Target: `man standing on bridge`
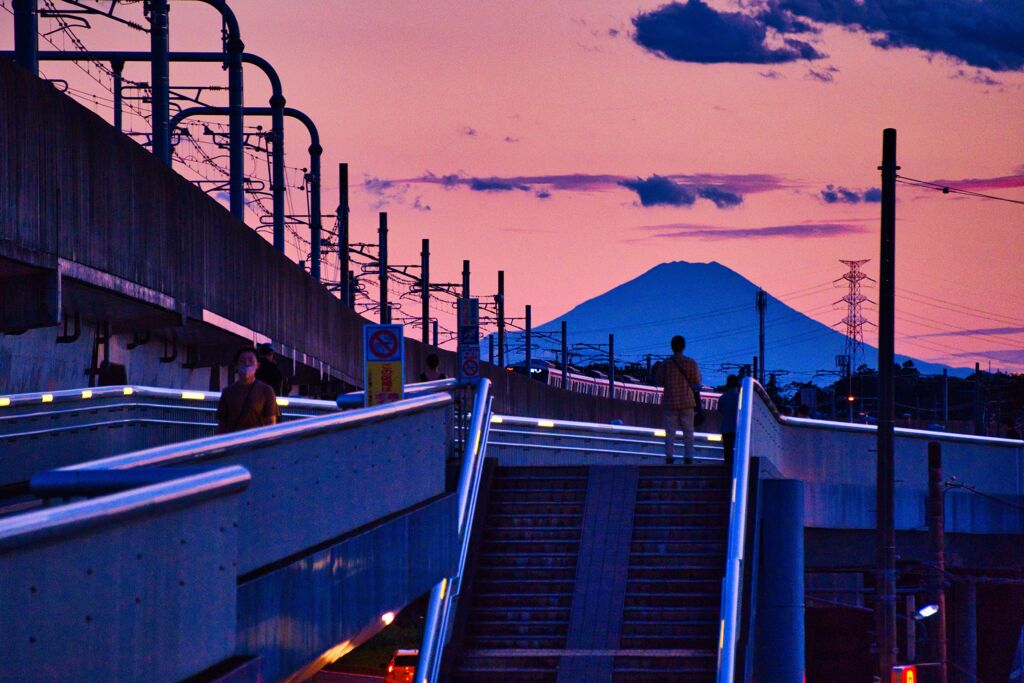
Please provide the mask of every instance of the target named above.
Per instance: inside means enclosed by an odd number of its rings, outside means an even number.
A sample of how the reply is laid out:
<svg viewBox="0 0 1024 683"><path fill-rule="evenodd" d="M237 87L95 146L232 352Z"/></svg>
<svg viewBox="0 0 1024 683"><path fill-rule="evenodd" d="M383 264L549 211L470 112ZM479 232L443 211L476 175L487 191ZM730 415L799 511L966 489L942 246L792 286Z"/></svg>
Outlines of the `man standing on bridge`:
<svg viewBox="0 0 1024 683"><path fill-rule="evenodd" d="M700 371L695 360L682 354L686 345L684 337L676 335L672 338L671 343L673 354L669 359L659 364L656 374L656 382L664 387L662 403L664 417L666 464L674 464L674 439L677 428L684 432L685 455L684 464L692 464L694 452L694 415L696 406L694 389L699 389L701 381Z"/></svg>
<svg viewBox="0 0 1024 683"><path fill-rule="evenodd" d="M246 348L237 352L234 361L238 381L224 389L219 400L216 416L218 422L217 433L225 433L276 424L278 417L278 410L274 390L267 384L255 378L258 365L257 353L253 348Z"/></svg>

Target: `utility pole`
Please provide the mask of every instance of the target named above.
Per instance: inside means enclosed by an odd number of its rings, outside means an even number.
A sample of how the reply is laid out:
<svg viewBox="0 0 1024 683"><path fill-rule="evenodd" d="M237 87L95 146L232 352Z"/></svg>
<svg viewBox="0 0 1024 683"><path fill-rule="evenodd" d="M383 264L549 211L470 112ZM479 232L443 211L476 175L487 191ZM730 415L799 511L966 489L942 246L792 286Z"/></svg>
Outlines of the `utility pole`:
<svg viewBox="0 0 1024 683"><path fill-rule="evenodd" d="M759 383L764 385L765 369L765 326L767 302L767 297L766 293L763 289L759 288L756 297L756 306L758 314L759 326L759 350L758 354L759 364L755 362L755 375Z"/></svg>
<svg viewBox="0 0 1024 683"><path fill-rule="evenodd" d="M646 365L646 381L648 384L652 384L652 358L650 354L645 355Z"/></svg>
<svg viewBox="0 0 1024 683"><path fill-rule="evenodd" d="M354 303L351 294L349 263L350 235L349 230L349 201L348 178L348 163L339 163L339 201L337 218L339 227L338 242L338 250L341 298L343 302L351 307Z"/></svg>
<svg viewBox="0 0 1024 683"><path fill-rule="evenodd" d="M470 298L470 260L463 260L462 283L462 298L466 299Z"/></svg>
<svg viewBox="0 0 1024 683"><path fill-rule="evenodd" d="M930 442L927 447L928 459L928 498L927 503L928 523L931 557L933 566L929 570L929 593L939 610L935 617L933 641L929 654L932 659L940 664L939 683L947 683L947 648L945 582L944 529L944 486L942 478L942 469L941 446L938 442Z"/></svg>
<svg viewBox="0 0 1024 683"><path fill-rule="evenodd" d="M981 384L980 363L976 361L975 366L974 380L973 411L974 431L975 435L982 435L983 429L981 391Z"/></svg>
<svg viewBox="0 0 1024 683"><path fill-rule="evenodd" d="M532 358L532 305L525 305L525 364L527 377L531 378Z"/></svg>
<svg viewBox="0 0 1024 683"><path fill-rule="evenodd" d="M13 6L15 22L15 50L17 63L33 75L38 77L38 17L37 0L13 0Z"/></svg>
<svg viewBox="0 0 1024 683"><path fill-rule="evenodd" d="M433 345L435 348L439 346L439 332L438 334L439 325L438 320L434 319L432 322L432 327Z"/></svg>
<svg viewBox="0 0 1024 683"><path fill-rule="evenodd" d="M498 291L496 299L497 319L497 349L498 367L505 368L505 342L504 287L504 270L498 270Z"/></svg>
<svg viewBox="0 0 1024 683"><path fill-rule="evenodd" d="M944 368L943 371L943 424L944 428L948 429L949 415L948 377L948 369Z"/></svg>
<svg viewBox="0 0 1024 683"><path fill-rule="evenodd" d="M111 70L113 74L113 81L112 85L113 93L113 123L115 128L118 132L122 132L123 128L122 95L123 85L122 78L125 61L118 59L110 61Z"/></svg>
<svg viewBox="0 0 1024 683"><path fill-rule="evenodd" d="M614 341L614 335L609 332L608 351L609 373L608 372L609 386L609 399L614 401L615 396L614 392L615 376Z"/></svg>
<svg viewBox="0 0 1024 683"><path fill-rule="evenodd" d="M171 159L169 121L169 31L168 0L150 0L149 5L150 21L151 63L152 151L162 163L170 165ZM232 212L238 217L234 204L238 199L232 195Z"/></svg>
<svg viewBox="0 0 1024 683"><path fill-rule="evenodd" d="M388 298L388 247L387 243L388 237L387 216L387 212L379 212L379 219L378 237L379 253L379 279L380 293L379 297L380 307L380 324L390 324L390 312Z"/></svg>
<svg viewBox="0 0 1024 683"><path fill-rule="evenodd" d="M561 349L562 371L563 375L562 380L562 388L568 391L568 375L569 371L567 333L567 321L563 320L561 322Z"/></svg>
<svg viewBox="0 0 1024 683"><path fill-rule="evenodd" d="M421 254L421 310L422 332L422 343L428 346L430 329L429 326L430 316L429 312L430 290L430 283L429 260L430 253L429 246L429 239L422 239Z"/></svg>
<svg viewBox="0 0 1024 683"><path fill-rule="evenodd" d="M876 518L877 526L877 570L876 589L879 595L876 604L877 638L879 674L883 680L888 679L898 654L896 635L896 585L894 507L894 429L895 423L894 328L895 306L895 221L896 175L899 168L896 162L896 129L888 128L883 131L883 155L881 169L881 218L879 308L879 402L877 424Z"/></svg>
<svg viewBox="0 0 1024 683"><path fill-rule="evenodd" d="M488 335L488 362L493 365L494 363L494 335Z"/></svg>

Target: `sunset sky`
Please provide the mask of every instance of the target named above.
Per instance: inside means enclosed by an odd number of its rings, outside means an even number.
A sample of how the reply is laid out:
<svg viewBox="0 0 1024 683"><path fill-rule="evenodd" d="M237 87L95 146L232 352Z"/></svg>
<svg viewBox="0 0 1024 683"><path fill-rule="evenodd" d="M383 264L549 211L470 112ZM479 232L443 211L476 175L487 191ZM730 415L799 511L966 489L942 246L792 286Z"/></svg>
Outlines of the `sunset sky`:
<svg viewBox="0 0 1024 683"><path fill-rule="evenodd" d="M378 210L390 212L392 262L417 264L421 237L431 238L434 280L458 281L462 259L471 258L475 293L494 293L498 268L506 271L507 310L517 317L530 302L538 324L666 260L719 261L827 325L838 322L846 312L832 305L844 292L829 285L845 271L838 259L870 259L865 272L877 277L881 129L898 129L898 160L904 176L1024 201L1024 4L1018 0L803 0L664 3L605 0L500 3L480 0L432 2L234 0L247 50L269 59L282 76L286 99L316 119L324 142L324 209L337 205L337 162L350 163L353 240L374 241ZM1024 205L897 186L897 352L937 362L1024 370ZM213 11L197 2L171 2L171 49L218 49L219 24ZM95 17L92 29L77 32L92 49L146 49L146 35ZM172 66L172 84L227 83L221 68ZM305 130L288 124L286 139L289 166L306 166ZM263 75L246 67L246 103L264 106L269 94ZM87 90L88 82L69 65L49 63L43 72ZM2 47L12 47L11 15L3 11ZM148 81L147 67L136 64L125 75ZM128 6L121 14L142 22L140 7ZM141 119L126 117L128 124L144 130Z"/></svg>

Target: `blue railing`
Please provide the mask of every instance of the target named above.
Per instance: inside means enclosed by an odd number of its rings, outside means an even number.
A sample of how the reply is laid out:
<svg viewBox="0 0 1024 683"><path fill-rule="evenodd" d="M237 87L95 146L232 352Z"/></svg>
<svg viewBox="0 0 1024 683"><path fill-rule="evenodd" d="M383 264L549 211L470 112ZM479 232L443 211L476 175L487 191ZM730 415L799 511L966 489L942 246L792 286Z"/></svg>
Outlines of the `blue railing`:
<svg viewBox="0 0 1024 683"><path fill-rule="evenodd" d="M477 383L469 430L465 445L457 494L458 504L459 559L455 575L439 582L432 590L425 623L424 634L415 680L419 683L436 683L439 676L443 650L450 634L468 553L484 459L491 421L491 407L493 399L490 395L490 380L480 379Z"/></svg>
<svg viewBox="0 0 1024 683"><path fill-rule="evenodd" d="M737 651L740 629L741 607L745 558L746 530L748 515L748 491L750 460L753 402L756 383L751 377L745 377L742 382L740 393L731 489L731 504L728 536L726 572L723 581L721 605L717 679L718 683L733 683L736 675Z"/></svg>

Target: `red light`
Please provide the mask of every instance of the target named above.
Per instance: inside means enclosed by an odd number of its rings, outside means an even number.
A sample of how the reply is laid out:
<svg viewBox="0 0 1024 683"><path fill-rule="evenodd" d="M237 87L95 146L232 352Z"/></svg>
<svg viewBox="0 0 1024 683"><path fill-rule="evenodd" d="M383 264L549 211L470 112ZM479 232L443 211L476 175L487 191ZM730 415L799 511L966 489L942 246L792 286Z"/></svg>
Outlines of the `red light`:
<svg viewBox="0 0 1024 683"><path fill-rule="evenodd" d="M850 396L847 397L848 402L852 402L851 403L855 401L855 396L850 395Z"/></svg>

